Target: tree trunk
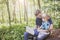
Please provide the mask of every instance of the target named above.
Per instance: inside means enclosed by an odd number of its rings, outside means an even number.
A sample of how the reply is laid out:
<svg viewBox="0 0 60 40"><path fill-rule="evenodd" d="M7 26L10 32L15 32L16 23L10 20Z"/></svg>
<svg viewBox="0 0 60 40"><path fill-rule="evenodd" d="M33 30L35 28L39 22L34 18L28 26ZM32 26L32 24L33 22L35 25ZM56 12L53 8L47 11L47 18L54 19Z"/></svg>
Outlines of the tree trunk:
<svg viewBox="0 0 60 40"><path fill-rule="evenodd" d="M20 8L20 4L18 0L19 6L19 11L20 19L20 23L22 23L21 16Z"/></svg>
<svg viewBox="0 0 60 40"><path fill-rule="evenodd" d="M26 6L26 1L24 0L24 13L25 11L24 16L24 21L25 19L27 26L28 24L28 16Z"/></svg>
<svg viewBox="0 0 60 40"><path fill-rule="evenodd" d="M33 0L34 5L33 3L34 7L34 10L36 10L35 4L35 0Z"/></svg>
<svg viewBox="0 0 60 40"><path fill-rule="evenodd" d="M41 9L40 2L40 0L38 0L38 5L40 10Z"/></svg>
<svg viewBox="0 0 60 40"><path fill-rule="evenodd" d="M26 21L26 17L25 12L26 14L25 9L26 11L25 3L24 1L24 21Z"/></svg>
<svg viewBox="0 0 60 40"><path fill-rule="evenodd" d="M9 1L7 0L6 3L7 7L7 11L9 16L9 24L11 28L11 19L10 14L9 5Z"/></svg>
<svg viewBox="0 0 60 40"><path fill-rule="evenodd" d="M14 7L13 14L13 19L14 23L16 23L16 19L15 8L15 2L13 2Z"/></svg>
<svg viewBox="0 0 60 40"><path fill-rule="evenodd" d="M13 20L15 24L16 22L16 18L15 9L15 5L14 7L13 16Z"/></svg>
<svg viewBox="0 0 60 40"><path fill-rule="evenodd" d="M4 23L4 19L3 10L2 13L2 23Z"/></svg>

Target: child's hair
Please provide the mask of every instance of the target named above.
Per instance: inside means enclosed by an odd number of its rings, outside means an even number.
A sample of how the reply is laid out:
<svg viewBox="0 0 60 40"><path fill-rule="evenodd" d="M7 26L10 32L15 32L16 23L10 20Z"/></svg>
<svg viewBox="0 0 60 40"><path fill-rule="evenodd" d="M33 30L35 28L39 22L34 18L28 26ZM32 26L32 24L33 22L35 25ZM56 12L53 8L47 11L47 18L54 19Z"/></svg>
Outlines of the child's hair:
<svg viewBox="0 0 60 40"><path fill-rule="evenodd" d="M48 15L46 14L42 14L42 17L46 17Z"/></svg>
<svg viewBox="0 0 60 40"><path fill-rule="evenodd" d="M47 17L51 17L48 15L47 13Z"/></svg>
<svg viewBox="0 0 60 40"><path fill-rule="evenodd" d="M36 10L35 15L36 16L41 13L41 10Z"/></svg>

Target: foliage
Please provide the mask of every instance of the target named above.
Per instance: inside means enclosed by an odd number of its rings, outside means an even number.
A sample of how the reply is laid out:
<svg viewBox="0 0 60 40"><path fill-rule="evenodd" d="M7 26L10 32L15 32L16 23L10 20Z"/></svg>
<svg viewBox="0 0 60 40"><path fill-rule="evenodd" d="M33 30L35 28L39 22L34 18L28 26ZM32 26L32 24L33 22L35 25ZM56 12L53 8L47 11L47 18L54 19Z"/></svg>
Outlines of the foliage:
<svg viewBox="0 0 60 40"><path fill-rule="evenodd" d="M2 25L1 27L3 28L0 28L0 40L23 40L23 35L25 31L25 26L27 25L23 24L19 24L21 25L14 24L16 25L12 25L10 29L8 25L8 27Z"/></svg>
<svg viewBox="0 0 60 40"><path fill-rule="evenodd" d="M1 25L0 26L0 40L23 40L23 36L25 35L23 35L25 31L25 27L28 23L28 26L34 26L35 24L35 18L34 14L35 10L41 7L41 10L45 13L46 13L51 16L52 20L53 20L54 28L60 28L60 0L0 0L0 24L3 24ZM11 27L9 26L8 25L9 21L11 25ZM7 23L7 26L4 25ZM39 3L38 4L38 2L39 2ZM41 4L40 5L40 3L41 3ZM25 9L26 9L26 10L25 11ZM27 13L27 14L26 15L26 13ZM26 16L26 17L25 18L25 16ZM20 23L20 21L21 21L21 22Z"/></svg>
<svg viewBox="0 0 60 40"><path fill-rule="evenodd" d="M60 29L60 21L58 25L59 27Z"/></svg>

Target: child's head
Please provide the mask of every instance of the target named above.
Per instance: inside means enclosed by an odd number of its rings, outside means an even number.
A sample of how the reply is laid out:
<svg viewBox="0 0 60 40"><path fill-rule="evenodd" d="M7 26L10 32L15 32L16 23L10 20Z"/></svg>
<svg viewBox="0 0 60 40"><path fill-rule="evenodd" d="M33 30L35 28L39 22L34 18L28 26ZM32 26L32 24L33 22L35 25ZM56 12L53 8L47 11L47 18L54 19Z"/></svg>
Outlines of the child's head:
<svg viewBox="0 0 60 40"><path fill-rule="evenodd" d="M41 18L41 11L40 10L36 10L35 15L36 17Z"/></svg>
<svg viewBox="0 0 60 40"><path fill-rule="evenodd" d="M51 16L47 15L47 19L50 19L50 17Z"/></svg>
<svg viewBox="0 0 60 40"><path fill-rule="evenodd" d="M42 14L42 21L48 21L47 16L47 14Z"/></svg>

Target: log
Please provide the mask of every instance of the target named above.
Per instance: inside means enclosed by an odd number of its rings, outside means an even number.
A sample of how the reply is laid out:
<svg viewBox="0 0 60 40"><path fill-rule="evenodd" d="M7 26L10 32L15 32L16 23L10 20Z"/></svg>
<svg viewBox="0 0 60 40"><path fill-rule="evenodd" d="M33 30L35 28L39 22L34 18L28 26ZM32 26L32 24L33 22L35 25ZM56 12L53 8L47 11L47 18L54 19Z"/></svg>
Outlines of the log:
<svg viewBox="0 0 60 40"><path fill-rule="evenodd" d="M54 29L56 30L52 30L52 34L50 35L49 36L46 40L60 40L60 29Z"/></svg>

